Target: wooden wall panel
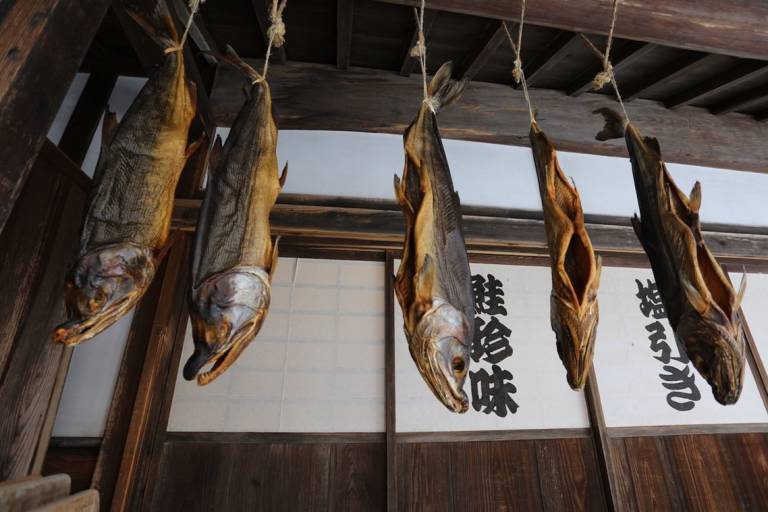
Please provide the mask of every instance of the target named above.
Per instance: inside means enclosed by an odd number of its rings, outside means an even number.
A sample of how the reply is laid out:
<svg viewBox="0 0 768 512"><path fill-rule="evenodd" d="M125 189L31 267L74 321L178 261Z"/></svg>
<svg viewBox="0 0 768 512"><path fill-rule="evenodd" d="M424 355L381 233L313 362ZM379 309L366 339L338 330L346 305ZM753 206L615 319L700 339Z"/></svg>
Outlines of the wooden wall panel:
<svg viewBox="0 0 768 512"><path fill-rule="evenodd" d="M51 446L48 450L43 465L41 474L45 476L65 473L71 477L71 493L75 493L89 488L99 451L99 446Z"/></svg>
<svg viewBox="0 0 768 512"><path fill-rule="evenodd" d="M695 510L710 511L733 510L761 510L768 501L768 433L744 433L740 434L711 434L614 438L611 444L614 456L624 470L619 472L622 510Z"/></svg>
<svg viewBox="0 0 768 512"><path fill-rule="evenodd" d="M55 325L64 319L64 290L65 276L76 250L87 191L78 169L51 142L46 142L32 170L31 177L22 193L22 200L13 211L0 238L0 314L3 321L0 330L0 411L4 412L0 424L0 480L20 477L40 472L57 407L63 373L68 366L71 350L52 343L50 334Z"/></svg>
<svg viewBox="0 0 768 512"><path fill-rule="evenodd" d="M275 510L298 511L331 510L336 511L375 511L384 509L385 495L385 443L239 443L171 441L165 443L157 480L162 484L156 485L151 510Z"/></svg>
<svg viewBox="0 0 768 512"><path fill-rule="evenodd" d="M590 438L516 441L444 443L411 443L399 445L398 459L399 481L398 485L399 503L398 511L416 510L545 510L596 511L606 509L593 443Z"/></svg>

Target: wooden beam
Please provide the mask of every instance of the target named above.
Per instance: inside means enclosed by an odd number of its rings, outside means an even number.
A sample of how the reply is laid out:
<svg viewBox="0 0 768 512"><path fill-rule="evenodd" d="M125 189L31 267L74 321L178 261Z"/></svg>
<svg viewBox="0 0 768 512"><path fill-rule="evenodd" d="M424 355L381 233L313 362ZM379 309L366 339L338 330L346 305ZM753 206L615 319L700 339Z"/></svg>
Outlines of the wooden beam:
<svg viewBox="0 0 768 512"><path fill-rule="evenodd" d="M111 510L148 510L154 485L153 481L167 424L171 401L177 377L179 360L188 319L187 302L183 297L188 284L191 241L189 236L177 236L170 249L149 339L131 413L131 418L111 505Z"/></svg>
<svg viewBox="0 0 768 512"><path fill-rule="evenodd" d="M722 102L709 108L714 115L720 115L740 110L764 102L768 97L768 89L765 85L761 85L747 92Z"/></svg>
<svg viewBox="0 0 768 512"><path fill-rule="evenodd" d="M349 68L351 55L353 27L354 5L354 0L337 0L337 58L336 60L338 69L345 70Z"/></svg>
<svg viewBox="0 0 768 512"><path fill-rule="evenodd" d="M41 0L32 2L23 0L6 0L0 9L0 53L3 57L0 66L0 159L3 163L0 173L0 232L4 226L41 148L46 138L46 134L102 20L111 1L95 0L91 2L76 2L61 0Z"/></svg>
<svg viewBox="0 0 768 512"><path fill-rule="evenodd" d="M624 2L620 4L615 30L615 37L710 53L714 53L754 59L768 60L768 33L765 29L765 21L768 17L768 4L762 0L744 0L725 8L720 0L648 0L641 2ZM576 2L564 2L560 0L541 0L528 3L526 10L526 23L585 33L607 34L611 17L612 3L604 0L583 0ZM431 0L427 3L430 8L488 18L519 21L520 0ZM382 0L388 3L413 6L418 4L418 0Z"/></svg>
<svg viewBox="0 0 768 512"><path fill-rule="evenodd" d="M355 206L333 206L321 199L318 204L286 204L282 197L271 211L270 220L273 233L284 237L282 242L289 243L292 238L299 238L308 245L322 245L323 240L346 240L359 247L371 242L380 248L401 249L404 226L401 213L391 201L387 207L380 207L382 201L370 201L359 200ZM487 208L479 209L463 207L465 239L470 252L508 254L547 254L547 247L542 219L514 217L509 211ZM737 264L758 265L768 263L768 234L749 234L715 231L704 225L704 238L716 256ZM598 222L586 218L592 243L596 250L605 256L611 254L644 258L644 253L627 219L601 217ZM193 231L197 221L201 200L177 200L173 216L173 227Z"/></svg>
<svg viewBox="0 0 768 512"><path fill-rule="evenodd" d="M490 26L481 46L469 57L462 67L462 78L468 80L473 80L475 77L492 57L502 43L506 38L503 22L497 21L493 21Z"/></svg>
<svg viewBox="0 0 768 512"><path fill-rule="evenodd" d="M599 389L593 364L591 365L589 375L585 387L584 393L593 433L593 437L598 460L600 466L607 508L609 512L615 512L622 509L620 504L616 469L605 422Z"/></svg>
<svg viewBox="0 0 768 512"><path fill-rule="evenodd" d="M397 472L396 393L395 378L395 367L394 302L394 254L388 250L384 266L385 290L385 394L386 398L385 411L386 445L386 473L387 477L386 494L387 512L394 512L398 511Z"/></svg>
<svg viewBox="0 0 768 512"><path fill-rule="evenodd" d="M407 78L411 73L418 60L410 55L411 49L416 45L418 38L418 29L415 27L412 33L406 40L402 52L402 62L399 74ZM430 9L425 9L423 22L424 28L425 38L429 39L429 34L434 23L438 15L438 11Z"/></svg>
<svg viewBox="0 0 768 512"><path fill-rule="evenodd" d="M405 78L391 72L364 68L351 68L347 71L339 71L333 66L303 63L290 63L271 69L273 98L281 129L305 129L366 131L402 134L418 108L421 88L420 77ZM686 107L671 111L652 101L638 100L627 105L629 115L645 134L658 138L666 161L766 173L768 125L740 116L714 116L702 109ZM521 92L503 84L473 83L467 88L461 100L440 112L440 129L443 137L514 145L527 146L529 120ZM591 113L602 107L618 108L614 101L604 95L586 94L572 99L557 91L537 90L535 100L541 114L540 123L559 150L617 156L627 156L624 140L598 142L593 138L603 127L603 119ZM242 79L234 70L219 65L212 98L215 120L219 126L230 126L243 102ZM260 67L260 61L250 61Z"/></svg>
<svg viewBox="0 0 768 512"><path fill-rule="evenodd" d="M707 96L721 92L744 83L761 74L765 73L768 69L768 63L749 61L740 63L733 68L725 71L689 90L682 92L666 101L665 104L668 108L675 108L693 103Z"/></svg>
<svg viewBox="0 0 768 512"><path fill-rule="evenodd" d="M65 277L76 250L82 218L86 205L87 189L62 168L75 166L51 143L47 141L40 153L22 193L0 237L0 317L4 319L0 331L0 407L3 413L0 419L0 480L23 477L40 471L63 384L61 370L68 365L71 350L52 343L50 335L54 326L65 318L64 295Z"/></svg>
<svg viewBox="0 0 768 512"><path fill-rule="evenodd" d="M538 54L527 63L523 62L523 68L525 73L527 84L531 87L549 70L556 66L560 60L566 56L573 48L577 44L582 44L579 35L567 32L561 32Z"/></svg>
<svg viewBox="0 0 768 512"><path fill-rule="evenodd" d="M709 62L719 56L708 54L699 54L697 55L687 56L667 66L655 73L651 73L647 78L633 87L629 87L621 90L623 98L625 102L633 101L641 95L653 87L660 85L664 82L671 82L690 73L693 69L706 67Z"/></svg>
<svg viewBox="0 0 768 512"><path fill-rule="evenodd" d="M630 42L612 56L612 62L614 74L618 75L623 70L628 68L638 60L645 56L658 47L648 43L638 43ZM578 96L591 89L595 75L602 69L599 63L594 67L584 73L568 87L567 94L570 96Z"/></svg>
<svg viewBox="0 0 768 512"><path fill-rule="evenodd" d="M90 75L76 105L58 145L60 150L78 165L82 165L92 140L101 120L117 79L116 75L109 73L95 73Z"/></svg>
<svg viewBox="0 0 768 512"><path fill-rule="evenodd" d="M271 0L251 0L252 6L257 19L257 20L261 34L266 46L268 43L268 30L271 24L269 16ZM285 45L278 48L273 48L271 53L272 57L271 62L273 64L285 64L287 61L287 53Z"/></svg>

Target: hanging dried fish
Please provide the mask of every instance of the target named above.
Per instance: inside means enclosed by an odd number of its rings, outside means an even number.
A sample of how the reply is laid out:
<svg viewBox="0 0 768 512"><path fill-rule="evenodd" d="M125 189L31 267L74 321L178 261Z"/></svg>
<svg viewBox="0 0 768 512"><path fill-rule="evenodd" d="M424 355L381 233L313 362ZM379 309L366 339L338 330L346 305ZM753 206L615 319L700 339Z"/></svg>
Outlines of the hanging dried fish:
<svg viewBox="0 0 768 512"><path fill-rule="evenodd" d="M279 177L276 148L278 134L272 111L270 88L266 82L228 46L224 61L244 72L251 82L245 102L232 126L223 149L218 137L210 163L212 171L198 222L193 259L190 317L192 322L195 350L182 371L186 380L196 377L200 386L209 383L228 369L258 333L269 309L271 281L275 271L278 257L277 244L272 242L269 220L269 214L286 179L287 166ZM199 373L204 366L213 363L210 371Z"/></svg>
<svg viewBox="0 0 768 512"><path fill-rule="evenodd" d="M419 113L403 135L406 157L402 181L395 175L395 194L405 216L406 230L402 260L395 281L395 290L403 312L405 332L411 354L421 374L437 398L452 411L463 413L468 409L468 400L463 388L469 366L469 354L474 332L474 304L468 260L462 230L459 196L454 190L448 165L438 130L436 116L430 107L448 105L460 95L466 84L451 81L451 63L445 63L429 83L428 92L430 99L422 103Z"/></svg>
<svg viewBox="0 0 768 512"><path fill-rule="evenodd" d="M614 111L604 108L596 111L606 119L606 126L597 136L597 140L607 140L624 136L630 156L641 217L632 218L635 231L649 259L667 316L678 340L684 345L690 360L710 385L717 401L723 404L731 404L737 402L742 388L745 356L745 339L744 327L738 312L745 289L746 279L742 279L740 291L736 293L723 271L707 247L702 237L699 216L701 201L701 186L696 182L689 198L679 190L669 174L662 160L660 147L656 139L642 136L631 123L624 124L622 118Z"/></svg>
<svg viewBox="0 0 768 512"><path fill-rule="evenodd" d="M583 212L577 190L566 178L558 162L554 146L533 120L529 134L538 178L548 244L551 260L552 284L550 318L552 328L556 335L558 355L566 369L567 381L574 390L584 386L592 361L599 314L597 298L601 269L600 258L596 257L585 227Z"/></svg>
<svg viewBox="0 0 768 512"><path fill-rule="evenodd" d="M133 16L156 42L167 50L164 63L143 87L119 125L114 113L107 112L103 125L101 150L93 180L91 197L81 237L78 259L67 281L66 300L70 320L55 329L54 341L74 345L91 338L111 325L135 305L147 288L155 273L155 256L168 237L175 190L181 172L189 155L198 145L187 146L188 131L196 110L196 90L194 84L186 80L184 63L177 31L168 14L159 17L163 24L161 31L138 15Z"/></svg>

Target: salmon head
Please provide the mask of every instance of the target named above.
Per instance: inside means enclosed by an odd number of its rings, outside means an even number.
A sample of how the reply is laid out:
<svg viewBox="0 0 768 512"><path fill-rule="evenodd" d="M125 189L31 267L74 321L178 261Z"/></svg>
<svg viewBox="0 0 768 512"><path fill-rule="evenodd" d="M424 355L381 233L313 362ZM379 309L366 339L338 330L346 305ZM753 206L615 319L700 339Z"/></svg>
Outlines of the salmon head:
<svg viewBox="0 0 768 512"><path fill-rule="evenodd" d="M262 325L269 307L271 288L269 274L260 267L240 268L211 276L193 291L190 312L194 345L194 352L184 366L183 375L186 380L191 380L196 377L199 385L204 385L212 381L229 368L258 333ZM210 370L199 373L208 363L213 365Z"/></svg>
<svg viewBox="0 0 768 512"><path fill-rule="evenodd" d="M590 369L595 343L599 314L596 296L588 297L583 305L576 304L572 301L563 299L553 291L551 298L551 325L556 337L556 345L558 354L566 370L567 381L571 388L579 390L583 387Z"/></svg>
<svg viewBox="0 0 768 512"><path fill-rule="evenodd" d="M76 345L93 337L114 323L135 305L149 285L154 275L155 269L152 251L146 248L127 243L120 243L89 252L79 258L66 285L66 305L71 320L57 327L54 331L53 338L55 342L71 345Z"/></svg>
<svg viewBox="0 0 768 512"><path fill-rule="evenodd" d="M410 351L420 373L436 397L451 411L461 413L466 412L469 404L467 396L463 389L469 367L469 349L473 332L465 315L445 301L436 298L432 303L432 307L420 318L409 340Z"/></svg>

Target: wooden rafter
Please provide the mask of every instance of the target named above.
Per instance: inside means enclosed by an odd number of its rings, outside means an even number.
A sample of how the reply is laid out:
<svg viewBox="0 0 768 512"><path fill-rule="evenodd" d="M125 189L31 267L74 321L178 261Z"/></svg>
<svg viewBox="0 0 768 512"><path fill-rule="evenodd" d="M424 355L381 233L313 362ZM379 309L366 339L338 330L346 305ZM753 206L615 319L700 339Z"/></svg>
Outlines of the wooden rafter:
<svg viewBox="0 0 768 512"><path fill-rule="evenodd" d="M111 2L102 0L85 3L60 0L41 0L33 2L18 0L3 1L0 17L0 53L3 57L0 78L0 159L3 163L0 173L0 232L2 230L40 150L61 103Z"/></svg>
<svg viewBox="0 0 768 512"><path fill-rule="evenodd" d="M768 4L763 0L744 0L725 8L721 0L647 0L642 2L622 2L615 28L615 36L619 38L646 42L704 52L768 60L768 33L765 29L765 21L768 17ZM599 34L607 34L610 22L612 3L602 0L586 0L570 2L559 0L541 0L527 4L526 22L570 31ZM489 18L519 21L520 0L430 0L429 8ZM389 3L404 5L416 5L419 0L382 0Z"/></svg>
<svg viewBox="0 0 768 512"><path fill-rule="evenodd" d="M718 56L711 54L695 54L683 58L667 66L655 73L650 74L647 78L633 87L622 90L622 96L625 102L633 101L652 88L661 85L666 82L670 82L689 73L695 69L701 69Z"/></svg>
<svg viewBox="0 0 768 512"><path fill-rule="evenodd" d="M417 61L415 58L410 55L410 51L417 42L418 36L418 30L414 27L413 32L406 39L403 46L401 65L399 73L402 76L410 76ZM424 14L424 21L423 19L425 37L428 38L432 27L438 15L438 11L430 9L425 9Z"/></svg>
<svg viewBox="0 0 768 512"><path fill-rule="evenodd" d="M268 14L270 9L268 0L251 0L254 12L257 18L259 28L265 43L268 44L268 30L271 23ZM284 64L287 62L287 52L284 43L284 45L278 48L273 48L271 54L272 56L271 63Z"/></svg>
<svg viewBox="0 0 768 512"><path fill-rule="evenodd" d="M338 69L345 70L349 68L351 55L354 8L354 0L337 0L337 57L336 61Z"/></svg>
<svg viewBox="0 0 768 512"><path fill-rule="evenodd" d="M726 100L709 108L714 115L719 115L740 110L764 102L768 99L768 89L764 84L745 93Z"/></svg>
<svg viewBox="0 0 768 512"><path fill-rule="evenodd" d="M472 80L491 58L502 43L506 37L502 21L495 21L490 24L489 29L483 40L482 44L476 51L472 53L463 66L462 79Z"/></svg>
<svg viewBox="0 0 768 512"><path fill-rule="evenodd" d="M89 77L77 103L59 143L59 149L75 163L80 166L85 158L91 142L104 112L117 79L116 75L109 73L93 73Z"/></svg>
<svg viewBox="0 0 768 512"><path fill-rule="evenodd" d="M733 68L721 73L693 88L683 92L667 100L664 104L669 108L675 108L693 103L701 99L713 94L719 93L748 81L768 71L768 63L751 61L738 64Z"/></svg>
<svg viewBox="0 0 768 512"><path fill-rule="evenodd" d="M528 85L533 87L545 72L556 66L558 62L568 54L576 44L581 44L580 39L578 35L566 32L562 32L555 37L543 50L527 63L523 61L523 67Z"/></svg>
<svg viewBox="0 0 768 512"><path fill-rule="evenodd" d="M628 68L637 61L655 49L658 46L647 43L637 43L631 42L615 53L612 62L614 72L617 76L623 70ZM591 89L595 74L602 69L599 65L584 73L570 85L567 94L571 96L577 96Z"/></svg>
<svg viewBox="0 0 768 512"><path fill-rule="evenodd" d="M421 79L415 76L406 78L387 71L353 67L346 71L338 71L335 66L293 62L271 69L274 104L281 115L280 126L285 129L347 130L402 134L418 104ZM765 173L768 150L764 142L768 137L768 126L737 116L716 117L701 109L688 108L672 112L655 101L637 100L628 105L630 117L648 134L659 138L666 161ZM440 130L443 137L513 145L528 145L528 114L523 105L522 92L503 84L475 83L466 90L461 100L440 113ZM536 91L536 104L541 113L540 122L560 150L625 157L626 147L623 140L599 142L593 137L603 128L603 120L592 112L601 107L617 108L615 102L605 95L586 94L573 98L556 91L541 89ZM219 66L211 102L218 126L229 126L242 105L242 78L229 67ZM249 61L255 66L261 66L260 61Z"/></svg>

